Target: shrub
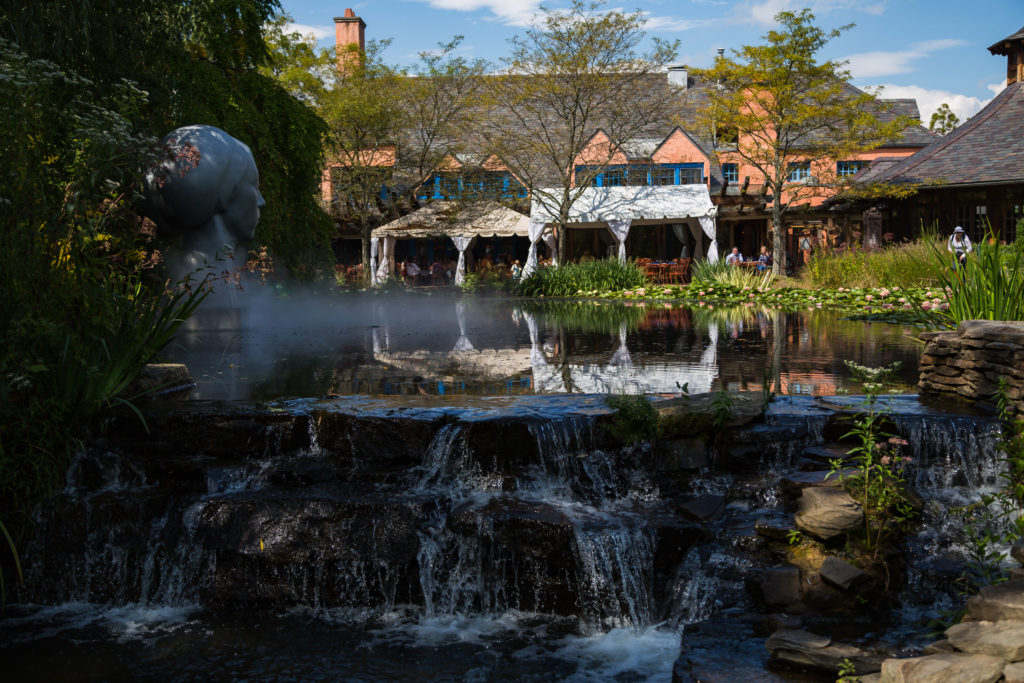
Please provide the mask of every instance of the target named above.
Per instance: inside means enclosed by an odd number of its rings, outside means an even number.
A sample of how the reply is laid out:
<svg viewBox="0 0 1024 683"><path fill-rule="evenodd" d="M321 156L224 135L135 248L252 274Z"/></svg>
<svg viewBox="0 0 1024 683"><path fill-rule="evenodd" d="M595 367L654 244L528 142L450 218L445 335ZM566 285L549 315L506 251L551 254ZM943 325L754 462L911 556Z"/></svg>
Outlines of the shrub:
<svg viewBox="0 0 1024 683"><path fill-rule="evenodd" d="M660 433L659 417L657 411L649 400L644 395L609 395L606 400L608 406L616 411L608 429L613 437L627 443L634 443L656 439Z"/></svg>
<svg viewBox="0 0 1024 683"><path fill-rule="evenodd" d="M942 242L942 238L934 235L924 235L916 240L875 250L848 249L840 252L829 249L822 249L815 252L803 270L801 278L806 285L815 288L857 287L887 286L903 288L930 282L937 282L938 274L930 256L933 249Z"/></svg>
<svg viewBox="0 0 1024 683"><path fill-rule="evenodd" d="M608 259L577 263L568 263L555 267L540 267L529 277L519 283L517 293L524 296L584 296L602 292L633 289L645 287L648 283L645 271L633 261L620 262L616 257Z"/></svg>
<svg viewBox="0 0 1024 683"><path fill-rule="evenodd" d="M760 272L753 268L728 265L722 260L712 263L705 260L695 263L691 268L692 276L692 282L703 286L712 285L734 287L738 290L765 290L769 288L774 280L774 275L770 269Z"/></svg>

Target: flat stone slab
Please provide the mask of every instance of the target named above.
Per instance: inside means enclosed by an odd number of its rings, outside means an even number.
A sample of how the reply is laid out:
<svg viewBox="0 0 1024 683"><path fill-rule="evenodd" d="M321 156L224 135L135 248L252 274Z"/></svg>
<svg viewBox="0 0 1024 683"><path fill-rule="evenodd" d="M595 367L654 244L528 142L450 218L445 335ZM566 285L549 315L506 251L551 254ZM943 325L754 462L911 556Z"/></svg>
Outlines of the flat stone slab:
<svg viewBox="0 0 1024 683"><path fill-rule="evenodd" d="M1024 620L1024 581L1018 580L985 587L979 593L968 600L966 605L967 611L965 621L983 621Z"/></svg>
<svg viewBox="0 0 1024 683"><path fill-rule="evenodd" d="M792 472L782 476L779 482L779 491L784 495L794 498L799 497L805 489L819 487L842 488L842 477L847 477L856 474L859 470L845 469L840 472L833 473L829 470L823 470L800 472Z"/></svg>
<svg viewBox="0 0 1024 683"><path fill-rule="evenodd" d="M1024 662L1010 663L1003 669L1004 683L1024 683Z"/></svg>
<svg viewBox="0 0 1024 683"><path fill-rule="evenodd" d="M849 590L869 581L870 577L859 568L839 558L830 556L826 558L820 570L821 577L828 583L843 590Z"/></svg>
<svg viewBox="0 0 1024 683"><path fill-rule="evenodd" d="M1024 620L1006 620L994 622L983 621L965 622L950 627L945 633L951 645L959 651L974 654L988 654L1013 662L1024 660Z"/></svg>
<svg viewBox="0 0 1024 683"><path fill-rule="evenodd" d="M693 521L704 522L721 516L725 509L725 497L720 495L712 494L706 494L686 501L679 506L678 510L682 516Z"/></svg>
<svg viewBox="0 0 1024 683"><path fill-rule="evenodd" d="M717 417L713 404L718 394L708 393L658 400L653 404L658 413L663 435L668 438L692 436L724 427L736 427L745 425L762 417L765 411L763 395L759 392L729 392L728 395L732 402L728 416L720 425L716 425Z"/></svg>
<svg viewBox="0 0 1024 683"><path fill-rule="evenodd" d="M860 675L879 671L882 663L881 657L851 645L840 643L833 643L831 638L800 630L785 629L772 634L766 642L766 647L771 653L772 661L791 666L812 668L835 673L839 671L844 661L849 660Z"/></svg>
<svg viewBox="0 0 1024 683"><path fill-rule="evenodd" d="M958 653L950 653L907 659L887 659L882 663L880 683L994 683L1002 677L1005 661L999 658L988 655L977 655Z"/></svg>

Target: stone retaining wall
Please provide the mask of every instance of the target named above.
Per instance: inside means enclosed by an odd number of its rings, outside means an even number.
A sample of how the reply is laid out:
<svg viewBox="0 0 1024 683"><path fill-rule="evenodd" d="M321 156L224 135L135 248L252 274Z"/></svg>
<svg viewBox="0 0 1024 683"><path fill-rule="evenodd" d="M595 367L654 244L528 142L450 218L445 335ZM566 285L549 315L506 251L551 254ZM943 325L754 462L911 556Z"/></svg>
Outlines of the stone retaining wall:
<svg viewBox="0 0 1024 683"><path fill-rule="evenodd" d="M951 396L974 401L988 401L993 399L1000 377L1008 380L1007 395L1015 405L1018 412L1024 411L1024 340L1024 323L975 320L962 322L956 331L925 332L920 336L927 343L919 363L920 374L919 387L921 393Z"/></svg>

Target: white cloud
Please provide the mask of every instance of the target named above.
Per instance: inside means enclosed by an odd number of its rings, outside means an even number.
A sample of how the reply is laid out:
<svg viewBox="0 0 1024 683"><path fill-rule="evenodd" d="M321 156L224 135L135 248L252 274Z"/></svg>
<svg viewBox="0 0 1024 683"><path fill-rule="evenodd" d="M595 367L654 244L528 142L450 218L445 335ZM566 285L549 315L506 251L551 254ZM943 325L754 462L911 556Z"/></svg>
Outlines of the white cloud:
<svg viewBox="0 0 1024 683"><path fill-rule="evenodd" d="M285 25L285 32L297 32L304 36L313 35L318 42L329 37L333 37L335 33L334 27L330 26L318 26L293 23L289 23Z"/></svg>
<svg viewBox="0 0 1024 683"><path fill-rule="evenodd" d="M645 15L646 23L644 28L648 31L656 31L673 32L684 31L709 25L712 20L686 19L677 17L665 16L652 16L648 14Z"/></svg>
<svg viewBox="0 0 1024 683"><path fill-rule="evenodd" d="M774 18L777 13L785 10L798 11L805 7L810 7L815 13L820 14L836 10L848 11L856 9L876 16L885 12L886 0L867 5L861 0L749 0L745 4L738 6L736 15L748 21L766 26L771 26L775 24Z"/></svg>
<svg viewBox="0 0 1024 683"><path fill-rule="evenodd" d="M913 44L907 50L893 51L874 51L850 55L845 58L853 78L873 78L911 72L915 69L912 63L917 60L927 57L936 52L966 44L964 40L954 39L938 39Z"/></svg>
<svg viewBox="0 0 1024 683"><path fill-rule="evenodd" d="M482 10L489 10L499 22L515 26L524 26L529 25L531 18L536 12L540 4L539 0L415 0L420 2L424 2L437 9L471 12Z"/></svg>
<svg viewBox="0 0 1024 683"><path fill-rule="evenodd" d="M991 91L993 95L997 95L1001 92L1006 88L1006 81L1001 81L993 84L987 84L986 88Z"/></svg>
<svg viewBox="0 0 1024 683"><path fill-rule="evenodd" d="M931 117L941 104L946 103L962 123L975 114L991 100L982 100L976 97L958 94L942 90L931 90L916 86L901 86L889 84L878 86L882 89L881 96L885 98L913 98L917 101L923 126L927 127Z"/></svg>

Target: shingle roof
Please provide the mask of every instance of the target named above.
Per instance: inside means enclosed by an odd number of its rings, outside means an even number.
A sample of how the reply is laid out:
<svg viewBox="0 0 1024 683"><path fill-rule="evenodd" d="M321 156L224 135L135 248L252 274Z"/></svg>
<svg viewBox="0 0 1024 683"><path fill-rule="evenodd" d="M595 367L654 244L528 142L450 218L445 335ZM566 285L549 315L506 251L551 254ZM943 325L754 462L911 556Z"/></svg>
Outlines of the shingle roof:
<svg viewBox="0 0 1024 683"><path fill-rule="evenodd" d="M944 138L909 157L877 176L875 180L904 184L932 183L961 184L985 184L1024 181L1024 137L1021 133L1021 124L1024 120L1024 83L1016 83L1007 87L977 114Z"/></svg>
<svg viewBox="0 0 1024 683"><path fill-rule="evenodd" d="M1020 40L1024 40L1024 27L1023 27L1015 33L997 42L987 49L994 55L1007 55L1008 50L1007 49L1006 43L1011 43Z"/></svg>

